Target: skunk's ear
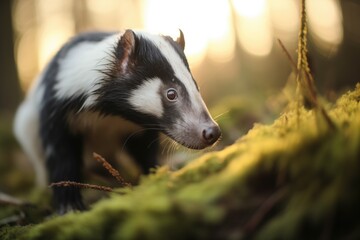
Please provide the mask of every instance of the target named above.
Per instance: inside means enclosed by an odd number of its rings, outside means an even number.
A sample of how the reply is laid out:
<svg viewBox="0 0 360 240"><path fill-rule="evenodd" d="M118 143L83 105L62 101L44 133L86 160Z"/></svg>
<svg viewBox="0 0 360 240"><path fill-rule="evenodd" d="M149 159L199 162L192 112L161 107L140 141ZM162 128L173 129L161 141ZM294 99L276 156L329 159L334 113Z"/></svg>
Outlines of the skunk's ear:
<svg viewBox="0 0 360 240"><path fill-rule="evenodd" d="M183 51L185 47L185 42L184 35L181 29L179 29L179 36L176 40L176 41L180 46L182 49Z"/></svg>
<svg viewBox="0 0 360 240"><path fill-rule="evenodd" d="M129 63L130 63L132 55L134 54L136 45L136 36L134 32L133 31L128 29L125 32L122 36L119 42L117 51L119 62L120 72L124 73L128 72Z"/></svg>

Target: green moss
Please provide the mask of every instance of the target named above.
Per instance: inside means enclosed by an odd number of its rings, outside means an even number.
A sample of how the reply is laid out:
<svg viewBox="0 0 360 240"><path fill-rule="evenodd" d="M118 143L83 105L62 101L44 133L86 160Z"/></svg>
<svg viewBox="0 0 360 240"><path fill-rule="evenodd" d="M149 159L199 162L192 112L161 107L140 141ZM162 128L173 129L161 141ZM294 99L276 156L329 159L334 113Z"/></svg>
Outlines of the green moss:
<svg viewBox="0 0 360 240"><path fill-rule="evenodd" d="M229 147L219 152L207 153L179 170L171 173L165 166L149 176L142 179L141 184L121 195L113 194L93 205L91 210L83 213L74 213L49 219L40 224L23 227L7 227L0 230L0 235L7 239L21 238L26 239L207 239L237 239L241 238L270 239L316 239L330 237L336 239L348 237L355 239L360 236L359 208L360 192L358 185L360 181L360 83L355 90L344 95L328 111L337 127L335 131L326 128L320 131L314 112L301 109L299 115L296 109L290 110L282 115L271 125L257 125L246 135Z"/></svg>
<svg viewBox="0 0 360 240"><path fill-rule="evenodd" d="M26 226L4 226L0 228L0 239L3 240L12 240L17 239L29 230L32 226L33 225L30 225Z"/></svg>

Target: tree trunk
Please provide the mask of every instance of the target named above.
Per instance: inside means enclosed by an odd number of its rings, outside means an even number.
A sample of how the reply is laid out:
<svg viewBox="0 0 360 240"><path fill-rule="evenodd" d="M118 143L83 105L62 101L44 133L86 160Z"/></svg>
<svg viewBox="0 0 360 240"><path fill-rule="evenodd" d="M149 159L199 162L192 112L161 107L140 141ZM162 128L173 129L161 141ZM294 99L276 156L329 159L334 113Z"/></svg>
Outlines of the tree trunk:
<svg viewBox="0 0 360 240"><path fill-rule="evenodd" d="M15 64L14 51L14 41L12 19L12 0L3 0L0 4L0 23L3 25L0 29L0 71L2 75L0 82L0 112L13 112L18 104L21 98L21 91L18 77Z"/></svg>

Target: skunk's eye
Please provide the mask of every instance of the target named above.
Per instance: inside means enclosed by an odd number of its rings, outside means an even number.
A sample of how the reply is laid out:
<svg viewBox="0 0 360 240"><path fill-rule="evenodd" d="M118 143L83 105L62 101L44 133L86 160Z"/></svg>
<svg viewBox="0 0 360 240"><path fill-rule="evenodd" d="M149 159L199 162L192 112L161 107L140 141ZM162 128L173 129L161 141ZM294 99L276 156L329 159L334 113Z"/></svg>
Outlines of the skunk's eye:
<svg viewBox="0 0 360 240"><path fill-rule="evenodd" d="M173 102L177 100L178 96L177 91L175 89L171 88L167 90L167 94L166 95L168 100Z"/></svg>

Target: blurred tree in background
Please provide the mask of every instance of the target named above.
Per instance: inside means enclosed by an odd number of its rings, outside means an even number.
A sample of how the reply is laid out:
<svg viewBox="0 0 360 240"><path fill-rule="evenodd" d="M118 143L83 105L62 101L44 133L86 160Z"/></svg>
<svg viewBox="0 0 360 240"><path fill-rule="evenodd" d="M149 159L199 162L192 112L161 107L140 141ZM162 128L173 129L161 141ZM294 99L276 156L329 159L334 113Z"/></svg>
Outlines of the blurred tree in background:
<svg viewBox="0 0 360 240"><path fill-rule="evenodd" d="M14 54L14 37L12 17L12 0L5 0L0 2L0 21L1 25L0 30L0 71L2 75L0 82L0 115L5 112L12 112L16 108L19 103L21 96L21 92L15 63Z"/></svg>

